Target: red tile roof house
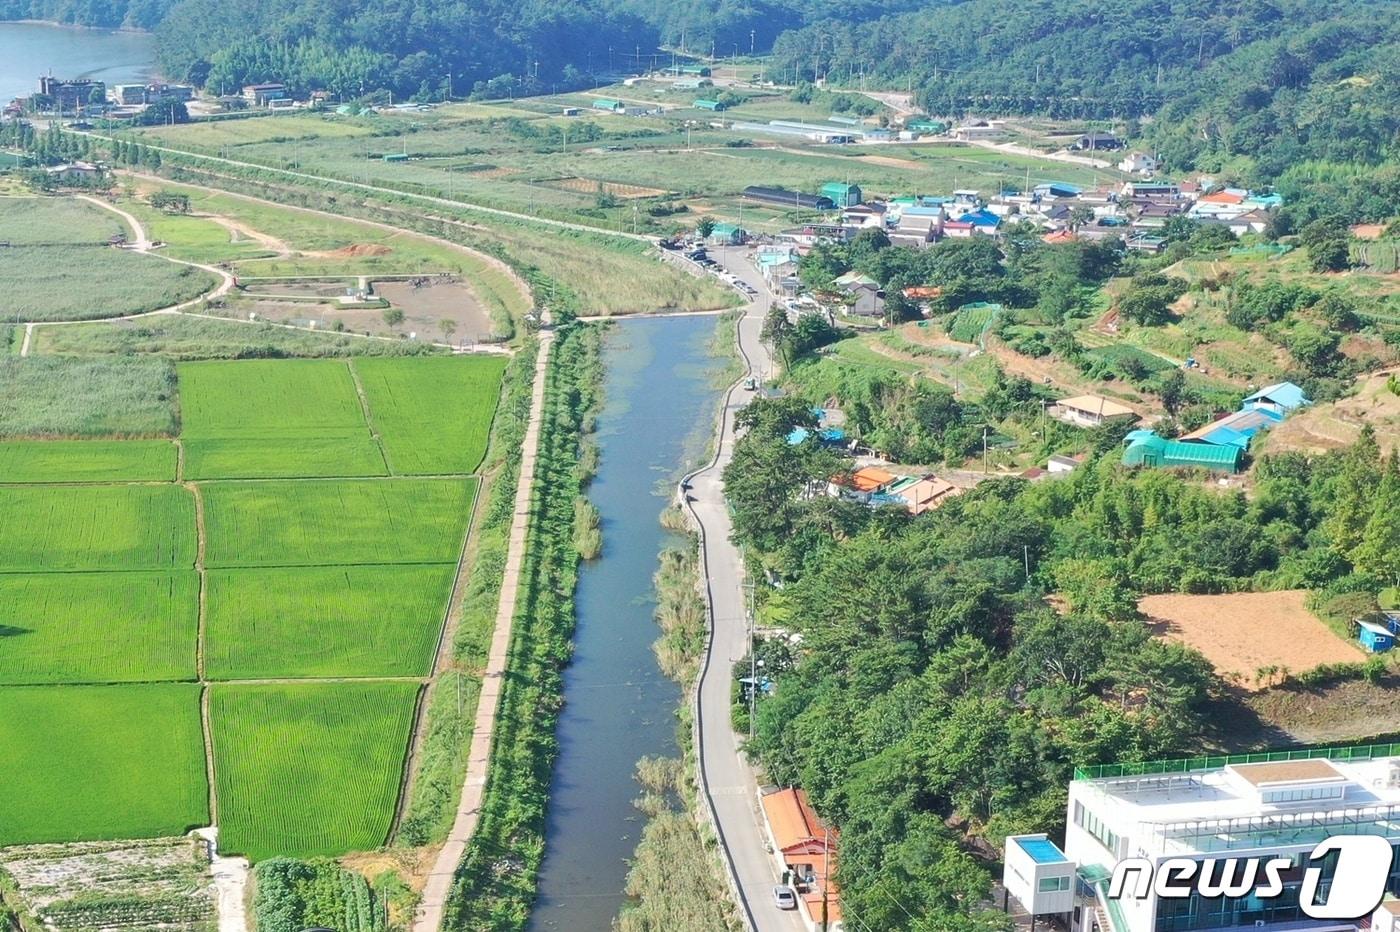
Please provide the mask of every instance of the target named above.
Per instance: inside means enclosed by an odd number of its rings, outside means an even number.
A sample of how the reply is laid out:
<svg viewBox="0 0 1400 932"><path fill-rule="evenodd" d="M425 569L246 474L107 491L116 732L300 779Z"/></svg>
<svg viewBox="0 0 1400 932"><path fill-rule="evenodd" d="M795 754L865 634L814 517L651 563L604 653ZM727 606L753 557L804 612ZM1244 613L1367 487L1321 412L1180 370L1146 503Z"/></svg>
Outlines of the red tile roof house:
<svg viewBox="0 0 1400 932"><path fill-rule="evenodd" d="M839 890L833 879L837 861L838 832L825 824L811 806L805 791L799 788L785 788L761 795L760 800L771 847L783 870L792 872L790 882L796 891L808 926L821 930L824 919L829 932L842 932L843 928Z"/></svg>

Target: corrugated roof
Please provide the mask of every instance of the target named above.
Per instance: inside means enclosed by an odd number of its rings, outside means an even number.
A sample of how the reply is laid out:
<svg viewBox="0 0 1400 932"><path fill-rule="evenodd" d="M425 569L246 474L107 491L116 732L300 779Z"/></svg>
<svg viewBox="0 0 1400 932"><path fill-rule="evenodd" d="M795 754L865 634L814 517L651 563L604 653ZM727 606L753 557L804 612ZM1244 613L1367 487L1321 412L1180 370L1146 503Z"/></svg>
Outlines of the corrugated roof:
<svg viewBox="0 0 1400 932"><path fill-rule="evenodd" d="M1282 382L1262 388L1244 399L1245 404L1260 402L1271 402L1290 410L1309 403L1301 387L1291 382Z"/></svg>

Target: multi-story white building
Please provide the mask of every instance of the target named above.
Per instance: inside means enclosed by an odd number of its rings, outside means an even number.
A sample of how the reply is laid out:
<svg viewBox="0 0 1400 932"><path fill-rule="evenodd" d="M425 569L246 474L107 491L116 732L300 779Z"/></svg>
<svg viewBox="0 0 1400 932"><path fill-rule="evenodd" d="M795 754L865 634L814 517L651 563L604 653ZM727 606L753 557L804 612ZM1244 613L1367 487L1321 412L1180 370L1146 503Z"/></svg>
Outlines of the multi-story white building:
<svg viewBox="0 0 1400 932"><path fill-rule="evenodd" d="M1400 744L1079 768L1069 788L1063 850L1041 834L1007 838L1004 881L1008 894L1034 916L1059 916L1071 932L1191 932L1195 930L1259 928L1282 932L1349 932L1400 929L1400 867L1394 854L1400 842ZM1347 835L1380 835L1392 845L1386 899L1372 916L1347 921L1310 919L1298 903L1311 851L1324 839ZM1151 886L1140 896L1109 897L1113 868L1126 859L1143 859L1157 872L1165 860L1217 861L1213 876L1219 880L1225 859L1290 858L1293 867L1280 871L1283 893L1262 899L1256 894L1204 897L1194 889L1188 897L1163 898ZM1337 862L1323 860L1317 900L1325 900Z"/></svg>

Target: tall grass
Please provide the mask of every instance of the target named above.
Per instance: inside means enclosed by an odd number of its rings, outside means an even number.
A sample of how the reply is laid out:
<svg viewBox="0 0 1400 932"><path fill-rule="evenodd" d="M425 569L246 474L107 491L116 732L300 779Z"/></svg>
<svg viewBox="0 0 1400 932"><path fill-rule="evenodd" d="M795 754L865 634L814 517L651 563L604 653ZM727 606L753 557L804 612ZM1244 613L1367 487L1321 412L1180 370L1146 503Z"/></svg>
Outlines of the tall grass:
<svg viewBox="0 0 1400 932"><path fill-rule="evenodd" d="M176 376L168 360L128 358L90 359L0 356L0 436L67 437L117 436L126 437L172 436L178 429Z"/></svg>

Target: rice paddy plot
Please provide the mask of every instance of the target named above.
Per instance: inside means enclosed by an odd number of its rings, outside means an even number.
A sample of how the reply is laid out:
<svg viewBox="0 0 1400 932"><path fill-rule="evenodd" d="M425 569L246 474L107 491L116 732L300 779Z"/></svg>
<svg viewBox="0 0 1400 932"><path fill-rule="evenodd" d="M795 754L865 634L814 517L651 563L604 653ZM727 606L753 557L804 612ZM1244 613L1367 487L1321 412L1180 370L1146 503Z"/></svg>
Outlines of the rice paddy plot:
<svg viewBox="0 0 1400 932"><path fill-rule="evenodd" d="M176 572L0 574L0 684L99 683L195 679L199 583L193 570Z"/></svg>
<svg viewBox="0 0 1400 932"><path fill-rule="evenodd" d="M369 477L388 475L384 457L375 441L365 432L362 436L254 439L201 439L185 441L186 461L185 473L187 478L199 480L210 479Z"/></svg>
<svg viewBox="0 0 1400 932"><path fill-rule="evenodd" d="M472 479L349 479L326 480L208 483L203 488L207 542L206 563L210 567L421 563L457 562L476 485Z"/></svg>
<svg viewBox="0 0 1400 932"><path fill-rule="evenodd" d="M56 487L12 486L0 490L0 573L28 571L167 569L192 566L197 548L194 501L191 493L179 486L166 484Z"/></svg>
<svg viewBox="0 0 1400 932"><path fill-rule="evenodd" d="M417 683L382 682L257 685L217 684L210 688L210 713L219 804L219 849L226 854L243 854L255 861L278 855L297 857L332 856L382 846L392 824L418 691Z"/></svg>
<svg viewBox="0 0 1400 932"><path fill-rule="evenodd" d="M0 483L34 483L175 481L178 451L172 443L163 440L127 441L14 441L0 443Z"/></svg>
<svg viewBox="0 0 1400 932"><path fill-rule="evenodd" d="M374 427L382 439L387 460L395 473L409 475L469 473L478 468L484 456L506 362L505 358L460 356L416 359L358 359L352 363L364 389Z"/></svg>
<svg viewBox="0 0 1400 932"><path fill-rule="evenodd" d="M3 240L13 246L30 245L87 245L106 244L113 236L129 234L118 215L83 200L65 197L0 197L0 228L3 232Z"/></svg>
<svg viewBox="0 0 1400 932"><path fill-rule="evenodd" d="M4 779L0 781L0 847L26 843L178 836L192 827L209 824L208 795L199 710L199 687L195 684L144 684L140 685L8 687L0 690L0 748L4 749Z"/></svg>
<svg viewBox="0 0 1400 932"><path fill-rule="evenodd" d="M216 570L209 573L207 594L206 671L211 679L360 676L420 676L429 673L455 571L455 564L419 566L358 566Z"/></svg>
<svg viewBox="0 0 1400 932"><path fill-rule="evenodd" d="M349 369L343 360L254 360L181 363L178 367L183 424L182 435L185 439L345 437L369 433Z"/></svg>
<svg viewBox="0 0 1400 932"><path fill-rule="evenodd" d="M191 301L215 287L217 280L209 272L146 254L109 246L15 246L0 250L0 280L6 284L4 316L12 320L35 321L88 320L144 313Z"/></svg>

